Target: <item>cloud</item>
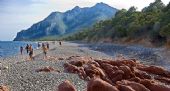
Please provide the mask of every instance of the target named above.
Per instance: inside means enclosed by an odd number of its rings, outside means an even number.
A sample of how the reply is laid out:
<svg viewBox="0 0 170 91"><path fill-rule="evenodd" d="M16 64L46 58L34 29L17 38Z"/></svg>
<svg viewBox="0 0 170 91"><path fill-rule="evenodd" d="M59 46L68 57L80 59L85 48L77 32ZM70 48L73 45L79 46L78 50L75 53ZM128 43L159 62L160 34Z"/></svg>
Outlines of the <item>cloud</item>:
<svg viewBox="0 0 170 91"><path fill-rule="evenodd" d="M52 12L57 11L64 12L71 9L76 6L85 7L90 7L96 4L96 3L103 2L108 4L113 7L120 9L125 8L127 9L132 6L137 6L139 10L143 8L144 7L150 5L148 4L152 2L155 0L0 0L0 39L5 40L11 40L14 38L18 31L29 28L31 25L42 20L46 17ZM161 0L166 4L170 1L168 0ZM7 36L4 36L5 35Z"/></svg>

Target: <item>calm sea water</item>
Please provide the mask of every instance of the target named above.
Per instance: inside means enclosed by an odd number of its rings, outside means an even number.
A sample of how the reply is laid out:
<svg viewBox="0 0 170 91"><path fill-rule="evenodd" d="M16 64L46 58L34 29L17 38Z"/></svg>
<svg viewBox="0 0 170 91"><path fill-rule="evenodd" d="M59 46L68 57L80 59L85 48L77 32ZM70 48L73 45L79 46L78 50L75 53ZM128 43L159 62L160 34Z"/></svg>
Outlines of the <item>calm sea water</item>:
<svg viewBox="0 0 170 91"><path fill-rule="evenodd" d="M20 50L20 46L23 46L25 50L26 43L27 44L32 44L35 49L37 46L35 42L25 42L11 41L0 41L0 57L8 57L13 56L19 54Z"/></svg>

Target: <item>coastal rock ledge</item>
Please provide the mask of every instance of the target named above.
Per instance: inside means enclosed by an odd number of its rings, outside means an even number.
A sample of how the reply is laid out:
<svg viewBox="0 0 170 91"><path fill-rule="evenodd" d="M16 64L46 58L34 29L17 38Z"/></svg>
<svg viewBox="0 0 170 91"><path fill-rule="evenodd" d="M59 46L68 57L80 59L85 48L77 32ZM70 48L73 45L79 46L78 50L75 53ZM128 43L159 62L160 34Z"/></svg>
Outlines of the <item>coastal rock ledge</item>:
<svg viewBox="0 0 170 91"><path fill-rule="evenodd" d="M81 79L87 81L87 91L170 91L170 71L158 66L149 65L145 65L139 62L138 60L134 59L127 59L122 57L114 60L98 59L94 59L90 57L71 56L73 57L68 58L69 62L64 64L65 70L66 72L71 73L78 74ZM65 83L67 86L62 88L59 86L60 89L57 91L66 91L65 88L69 87L73 89L67 90L68 91L76 91L74 88L75 88L70 82L66 81Z"/></svg>

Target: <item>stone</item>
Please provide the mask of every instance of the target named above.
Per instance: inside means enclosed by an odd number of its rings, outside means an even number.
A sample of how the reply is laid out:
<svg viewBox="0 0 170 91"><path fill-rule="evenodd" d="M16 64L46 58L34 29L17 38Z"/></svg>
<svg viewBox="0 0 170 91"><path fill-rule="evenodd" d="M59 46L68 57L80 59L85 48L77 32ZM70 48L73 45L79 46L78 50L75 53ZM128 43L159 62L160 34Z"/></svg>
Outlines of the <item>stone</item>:
<svg viewBox="0 0 170 91"><path fill-rule="evenodd" d="M114 86L113 86L105 81L104 81L99 78L95 78L91 80L88 82L87 89L87 91L120 91Z"/></svg>
<svg viewBox="0 0 170 91"><path fill-rule="evenodd" d="M0 91L10 91L8 86L0 86Z"/></svg>
<svg viewBox="0 0 170 91"><path fill-rule="evenodd" d="M151 91L143 85L139 83L131 81L123 80L117 83L120 85L124 85L129 86L136 91Z"/></svg>
<svg viewBox="0 0 170 91"><path fill-rule="evenodd" d="M56 70L53 68L48 66L40 69L37 69L36 72L50 72ZM58 72L60 72L59 70Z"/></svg>
<svg viewBox="0 0 170 91"><path fill-rule="evenodd" d="M71 82L67 80L65 81L58 86L58 91L77 91L75 87L76 86L73 86Z"/></svg>

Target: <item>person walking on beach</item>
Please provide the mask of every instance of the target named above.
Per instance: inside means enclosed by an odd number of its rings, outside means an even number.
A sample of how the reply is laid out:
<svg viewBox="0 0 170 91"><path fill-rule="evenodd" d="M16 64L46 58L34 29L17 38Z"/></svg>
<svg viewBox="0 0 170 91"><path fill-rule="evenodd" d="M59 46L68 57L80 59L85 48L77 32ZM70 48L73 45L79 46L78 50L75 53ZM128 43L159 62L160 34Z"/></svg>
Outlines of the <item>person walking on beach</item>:
<svg viewBox="0 0 170 91"><path fill-rule="evenodd" d="M49 43L47 41L46 47L47 45L47 49L49 49Z"/></svg>
<svg viewBox="0 0 170 91"><path fill-rule="evenodd" d="M33 49L31 44L30 43L29 50L29 56L30 60L33 60Z"/></svg>
<svg viewBox="0 0 170 91"><path fill-rule="evenodd" d="M60 47L62 44L60 40L59 43Z"/></svg>
<svg viewBox="0 0 170 91"><path fill-rule="evenodd" d="M38 41L38 50L41 46L39 42Z"/></svg>
<svg viewBox="0 0 170 91"><path fill-rule="evenodd" d="M25 48L28 55L29 51L29 44L27 44Z"/></svg>
<svg viewBox="0 0 170 91"><path fill-rule="evenodd" d="M47 48L43 42L42 44L42 48L44 55L44 59L47 59Z"/></svg>
<svg viewBox="0 0 170 91"><path fill-rule="evenodd" d="M23 47L21 45L20 50L21 56L23 53Z"/></svg>

